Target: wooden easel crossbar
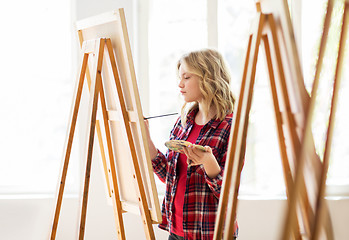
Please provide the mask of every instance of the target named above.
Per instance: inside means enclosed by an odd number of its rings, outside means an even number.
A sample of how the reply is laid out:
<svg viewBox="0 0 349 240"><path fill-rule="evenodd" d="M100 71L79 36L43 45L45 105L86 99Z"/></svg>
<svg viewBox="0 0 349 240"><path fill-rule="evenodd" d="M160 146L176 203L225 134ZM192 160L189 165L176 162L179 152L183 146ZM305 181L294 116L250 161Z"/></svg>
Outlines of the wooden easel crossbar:
<svg viewBox="0 0 349 240"><path fill-rule="evenodd" d="M65 155L61 179L58 194L51 234L51 239L55 239L56 235L61 205L62 204L65 181L68 168L69 160L79 108L84 81L87 69L89 55L94 54L96 57L92 72L93 75L90 87L90 92L88 120L89 127L88 136L87 156L82 205L81 210L79 234L79 239L84 239L88 197L94 138L97 120L97 115L98 99L100 99L101 108L103 115L103 120L107 144L109 160L108 162L110 190L112 196L118 239L126 239L122 215L123 210L118 188L117 175L115 170L111 132L110 130L108 113L105 100L105 92L103 88L102 74L102 66L106 67L107 65L103 63L104 52L106 52L111 66L115 82L115 86L117 91L119 107L121 110L122 116L121 120L126 133L129 148L132 155L134 175L133 173L135 187L137 191L142 220L147 239L155 239L152 224L153 223L149 211L139 165L136 152L134 140L130 129L128 113L126 107L117 68L112 45L110 39L106 38L101 39L85 41L82 45L83 56L81 69L74 97L74 103L72 109L72 118L69 124L69 132L65 148Z"/></svg>
<svg viewBox="0 0 349 240"><path fill-rule="evenodd" d="M296 169L298 165L297 160L301 151L302 135L303 122L299 120L299 115L304 117L307 107L301 99L293 99L297 94L292 93L286 80L285 68L285 64L279 44L280 40L278 35L275 21L272 13L265 14L261 12L260 4L256 4L258 12L252 26L252 33L249 39L238 104L234 112L234 128L232 128L231 137L229 144L222 189L221 193L216 221L214 239L233 239L234 222L235 222L241 173L244 162L249 115L252 101L258 55L261 42L263 42L268 70L276 122L279 145L286 188L286 193L288 197L288 204L294 204L295 207L294 212L295 217L291 227L291 231L280 239L301 239L310 235L312 225L314 217L314 210L308 194L309 189L305 183L304 175L299 175L298 183L300 188L299 200L293 202L292 196L295 186ZM314 171L318 174L321 170L321 163L318 157L315 153L315 149L311 137L307 151L307 161L309 161L317 166ZM291 104L296 102L300 102L305 105L299 107L299 109L305 109L303 112L295 114ZM334 235L330 227L325 227L328 236ZM329 217L328 220L322 227L326 225L332 225ZM328 217L329 216L327 206L323 209ZM317 184L317 180L312 178L312 183ZM301 88L305 86L297 86Z"/></svg>

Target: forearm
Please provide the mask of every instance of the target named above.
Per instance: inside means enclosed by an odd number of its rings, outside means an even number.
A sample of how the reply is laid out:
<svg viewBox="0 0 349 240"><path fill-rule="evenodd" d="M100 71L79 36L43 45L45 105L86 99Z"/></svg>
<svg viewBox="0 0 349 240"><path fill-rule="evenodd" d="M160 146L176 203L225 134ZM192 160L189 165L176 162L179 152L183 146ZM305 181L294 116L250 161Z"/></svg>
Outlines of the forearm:
<svg viewBox="0 0 349 240"><path fill-rule="evenodd" d="M144 121L146 128L146 134L148 145L151 161L152 160L157 156L157 153L158 151L151 138L149 128L149 124L147 120Z"/></svg>
<svg viewBox="0 0 349 240"><path fill-rule="evenodd" d="M161 181L165 183L166 179L167 171L167 158L164 154L159 151L158 151L156 156L151 160L154 173L158 176Z"/></svg>
<svg viewBox="0 0 349 240"><path fill-rule="evenodd" d="M205 161L203 165L206 173L210 178L214 178L220 173L221 169L218 163L215 159L210 158Z"/></svg>
<svg viewBox="0 0 349 240"><path fill-rule="evenodd" d="M148 137L148 142L150 157L150 159L154 159L157 155L158 151L152 140L149 138Z"/></svg>

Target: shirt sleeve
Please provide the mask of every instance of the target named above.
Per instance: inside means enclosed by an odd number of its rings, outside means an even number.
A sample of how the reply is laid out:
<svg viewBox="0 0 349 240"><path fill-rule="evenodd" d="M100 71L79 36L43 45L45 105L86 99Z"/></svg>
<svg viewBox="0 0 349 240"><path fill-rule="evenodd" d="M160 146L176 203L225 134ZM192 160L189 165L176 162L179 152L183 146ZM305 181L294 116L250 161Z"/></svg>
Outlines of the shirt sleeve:
<svg viewBox="0 0 349 240"><path fill-rule="evenodd" d="M216 198L219 198L220 196L223 179L224 169L226 161L227 155L227 150L229 141L229 137L231 128L231 122L229 121L223 126L222 127L219 132L220 132L217 139L217 143L218 145L212 149L213 153L216 158L221 169L221 170L217 176L213 178L211 178L205 173L205 179L210 189Z"/></svg>
<svg viewBox="0 0 349 240"><path fill-rule="evenodd" d="M206 182L211 190L215 197L218 198L220 197L221 188L223 180L224 166L226 157L226 153L225 153L223 158L220 164L219 163L221 170L217 176L213 178L211 178L205 173L205 178Z"/></svg>
<svg viewBox="0 0 349 240"><path fill-rule="evenodd" d="M160 180L164 183L166 182L166 177L168 169L168 159L174 156L167 150L166 154L163 154L158 148L157 156L153 159L152 160L152 164L154 173L158 176ZM175 139L176 135L176 134L179 130L180 120L180 118L178 118L173 128L170 133L170 137L169 138L170 140Z"/></svg>
<svg viewBox="0 0 349 240"><path fill-rule="evenodd" d="M157 156L152 160L152 164L154 172L159 178L163 183L165 183L167 170L167 159L165 155L158 150Z"/></svg>

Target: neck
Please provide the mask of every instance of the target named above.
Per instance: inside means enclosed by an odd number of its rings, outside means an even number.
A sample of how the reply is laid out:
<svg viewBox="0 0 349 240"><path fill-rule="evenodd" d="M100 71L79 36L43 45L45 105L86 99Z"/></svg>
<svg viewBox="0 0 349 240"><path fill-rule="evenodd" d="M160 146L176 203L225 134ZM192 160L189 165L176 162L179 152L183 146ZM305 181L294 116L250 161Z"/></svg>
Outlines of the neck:
<svg viewBox="0 0 349 240"><path fill-rule="evenodd" d="M208 112L208 113L205 114L203 106L199 103L198 107L199 109L195 117L195 123L199 125L204 125L210 121L216 114L216 113L215 109L211 107Z"/></svg>

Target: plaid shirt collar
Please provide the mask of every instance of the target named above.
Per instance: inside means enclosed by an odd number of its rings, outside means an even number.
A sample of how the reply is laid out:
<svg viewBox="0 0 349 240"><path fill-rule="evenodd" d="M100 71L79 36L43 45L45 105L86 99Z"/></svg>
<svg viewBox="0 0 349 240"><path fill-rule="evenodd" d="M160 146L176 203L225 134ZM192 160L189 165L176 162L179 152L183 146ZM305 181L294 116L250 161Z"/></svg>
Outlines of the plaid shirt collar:
<svg viewBox="0 0 349 240"><path fill-rule="evenodd" d="M187 118L187 122L188 126L194 125L195 119L195 117L199 109L197 108L196 108L192 110L188 113ZM220 124L221 120L217 119L212 119L206 124L204 124L210 126L212 128L216 129L219 124Z"/></svg>

